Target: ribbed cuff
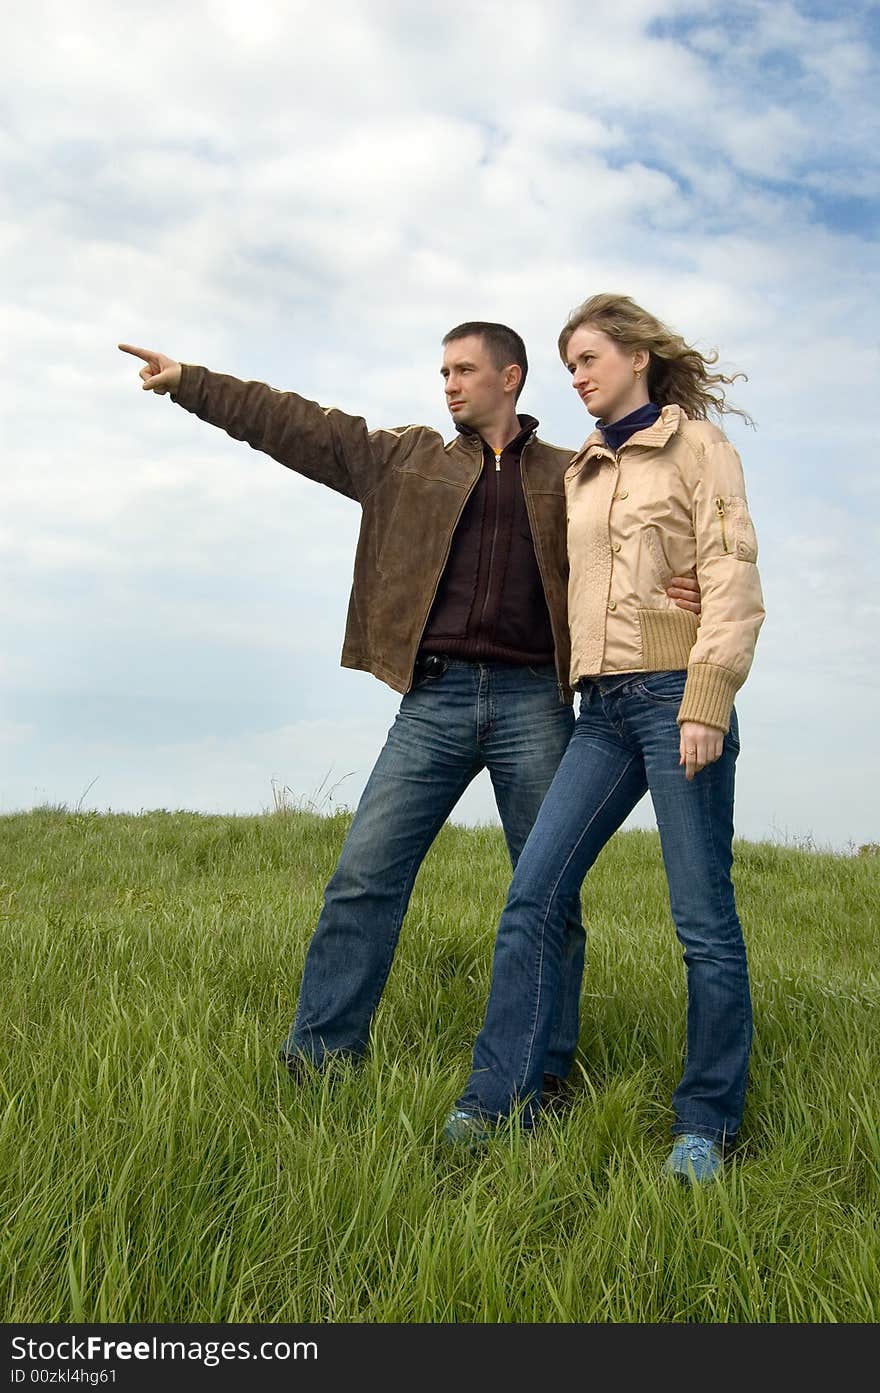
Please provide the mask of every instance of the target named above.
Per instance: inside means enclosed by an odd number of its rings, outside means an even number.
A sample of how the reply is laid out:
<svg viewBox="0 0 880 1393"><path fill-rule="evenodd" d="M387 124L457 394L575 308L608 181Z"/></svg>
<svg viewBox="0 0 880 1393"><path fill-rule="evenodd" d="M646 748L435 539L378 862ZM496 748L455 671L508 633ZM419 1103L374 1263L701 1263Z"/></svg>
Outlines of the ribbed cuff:
<svg viewBox="0 0 880 1393"><path fill-rule="evenodd" d="M677 718L679 726L685 721L693 721L717 728L726 733L729 727L730 715L740 683L729 670L708 663L697 663L689 667L682 701Z"/></svg>

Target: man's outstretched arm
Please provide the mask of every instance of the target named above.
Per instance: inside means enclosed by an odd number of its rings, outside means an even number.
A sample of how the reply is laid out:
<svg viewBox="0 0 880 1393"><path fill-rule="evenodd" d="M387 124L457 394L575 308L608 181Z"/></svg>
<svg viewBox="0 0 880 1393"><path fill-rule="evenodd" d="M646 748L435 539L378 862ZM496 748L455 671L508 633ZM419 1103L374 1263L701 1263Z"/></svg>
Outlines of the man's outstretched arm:
<svg viewBox="0 0 880 1393"><path fill-rule="evenodd" d="M249 382L177 361L153 350L120 343L118 347L144 361L139 373L143 389L160 395L169 394L178 405L255 449L268 454L287 467L361 502L380 479L385 462L381 448L375 448L364 420L314 402L292 392L281 392L261 382Z"/></svg>

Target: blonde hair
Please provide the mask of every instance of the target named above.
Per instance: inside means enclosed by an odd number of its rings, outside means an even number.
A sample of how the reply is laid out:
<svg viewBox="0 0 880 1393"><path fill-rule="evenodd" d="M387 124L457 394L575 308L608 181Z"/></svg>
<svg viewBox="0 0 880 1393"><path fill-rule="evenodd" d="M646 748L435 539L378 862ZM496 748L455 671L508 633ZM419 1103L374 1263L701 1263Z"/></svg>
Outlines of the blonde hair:
<svg viewBox="0 0 880 1393"><path fill-rule="evenodd" d="M627 296L603 293L593 296L571 311L558 338L559 355L566 364L569 339L577 328L589 325L601 331L626 350L646 349L649 353L648 388L650 399L659 405L678 404L691 419L705 419L711 414L719 417L726 413L738 414L750 425L755 425L747 413L727 402L723 388L739 379L747 380L746 373L738 372L730 376L708 370L719 360L717 349L706 356Z"/></svg>

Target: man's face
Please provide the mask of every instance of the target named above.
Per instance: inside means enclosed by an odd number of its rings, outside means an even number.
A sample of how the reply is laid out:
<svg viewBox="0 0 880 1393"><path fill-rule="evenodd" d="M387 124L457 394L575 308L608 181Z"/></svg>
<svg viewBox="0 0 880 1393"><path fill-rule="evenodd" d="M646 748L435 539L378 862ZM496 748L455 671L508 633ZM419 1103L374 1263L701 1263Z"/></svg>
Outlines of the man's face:
<svg viewBox="0 0 880 1393"><path fill-rule="evenodd" d="M465 425L479 432L499 417L515 399L515 383L510 387L510 369L497 369L481 336L474 335L452 341L445 346L441 374L444 380L446 401L451 415L456 424Z"/></svg>

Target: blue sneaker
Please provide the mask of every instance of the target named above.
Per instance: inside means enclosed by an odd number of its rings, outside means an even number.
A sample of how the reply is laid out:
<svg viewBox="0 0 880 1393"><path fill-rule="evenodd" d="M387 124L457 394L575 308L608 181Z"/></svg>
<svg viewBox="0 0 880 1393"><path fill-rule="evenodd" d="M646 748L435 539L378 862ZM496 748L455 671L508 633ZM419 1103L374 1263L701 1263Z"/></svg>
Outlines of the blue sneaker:
<svg viewBox="0 0 880 1393"><path fill-rule="evenodd" d="M710 1139L696 1134L684 1134L676 1137L672 1150L663 1167L663 1174L673 1176L685 1184L705 1184L720 1178L723 1165L723 1156L720 1147Z"/></svg>
<svg viewBox="0 0 880 1393"><path fill-rule="evenodd" d="M490 1141L491 1131L490 1124L479 1116L455 1107L446 1119L442 1134L444 1142L471 1152L479 1150Z"/></svg>

